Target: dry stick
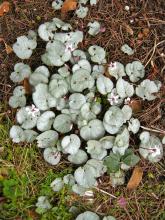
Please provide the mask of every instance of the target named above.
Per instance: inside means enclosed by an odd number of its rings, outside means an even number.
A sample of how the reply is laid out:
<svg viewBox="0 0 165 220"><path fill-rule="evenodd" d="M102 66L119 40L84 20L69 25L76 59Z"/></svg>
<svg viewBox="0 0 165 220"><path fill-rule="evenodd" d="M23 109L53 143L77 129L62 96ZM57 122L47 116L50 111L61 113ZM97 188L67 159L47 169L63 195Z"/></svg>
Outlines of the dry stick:
<svg viewBox="0 0 165 220"><path fill-rule="evenodd" d="M161 44L165 42L165 40L162 41L156 44L156 40L155 40L153 49L152 48L149 52L149 54L152 52L152 54L150 58L145 65L145 68L147 66L152 59L154 55L156 48ZM151 51L153 50L153 52Z"/></svg>
<svg viewBox="0 0 165 220"><path fill-rule="evenodd" d="M110 196L113 198L117 198L117 197L103 190L96 187L93 188L96 189L98 191Z"/></svg>
<svg viewBox="0 0 165 220"><path fill-rule="evenodd" d="M158 133L165 134L165 131L156 129L148 128L149 127L140 126L141 128L145 130L154 132Z"/></svg>

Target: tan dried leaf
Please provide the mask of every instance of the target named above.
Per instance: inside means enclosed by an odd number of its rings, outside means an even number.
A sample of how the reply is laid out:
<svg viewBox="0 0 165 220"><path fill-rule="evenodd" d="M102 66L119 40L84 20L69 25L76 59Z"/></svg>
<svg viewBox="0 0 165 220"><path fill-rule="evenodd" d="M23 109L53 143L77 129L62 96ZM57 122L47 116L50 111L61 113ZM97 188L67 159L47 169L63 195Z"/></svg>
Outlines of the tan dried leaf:
<svg viewBox="0 0 165 220"><path fill-rule="evenodd" d="M143 172L142 168L140 167L135 167L133 171L132 175L127 185L127 189L132 190L137 188L142 180Z"/></svg>

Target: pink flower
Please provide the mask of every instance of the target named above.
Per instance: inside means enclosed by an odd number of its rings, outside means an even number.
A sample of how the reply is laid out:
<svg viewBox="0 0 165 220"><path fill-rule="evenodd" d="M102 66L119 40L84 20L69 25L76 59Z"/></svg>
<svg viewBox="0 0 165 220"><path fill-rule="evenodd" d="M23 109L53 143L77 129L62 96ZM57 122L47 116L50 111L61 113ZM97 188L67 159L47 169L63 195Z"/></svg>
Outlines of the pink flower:
<svg viewBox="0 0 165 220"><path fill-rule="evenodd" d="M125 198L124 197L120 197L122 198L119 198L118 202L117 200L118 205L122 208L125 208L127 204L127 202Z"/></svg>
<svg viewBox="0 0 165 220"><path fill-rule="evenodd" d="M32 106L30 107L26 107L26 112L27 110L28 114L33 116L33 117L37 116L35 114L39 112L39 109L35 107L36 106L32 104Z"/></svg>
<svg viewBox="0 0 165 220"><path fill-rule="evenodd" d="M116 62L112 62L108 65L111 69L115 69L117 67Z"/></svg>
<svg viewBox="0 0 165 220"><path fill-rule="evenodd" d="M110 98L108 98L108 102L109 101L111 105L117 104L119 100L117 99L119 99L119 95L115 95L113 92L110 94Z"/></svg>
<svg viewBox="0 0 165 220"><path fill-rule="evenodd" d="M65 51L66 52L71 51L69 52L73 52L75 49L72 44L69 44L69 43L64 46L66 46Z"/></svg>

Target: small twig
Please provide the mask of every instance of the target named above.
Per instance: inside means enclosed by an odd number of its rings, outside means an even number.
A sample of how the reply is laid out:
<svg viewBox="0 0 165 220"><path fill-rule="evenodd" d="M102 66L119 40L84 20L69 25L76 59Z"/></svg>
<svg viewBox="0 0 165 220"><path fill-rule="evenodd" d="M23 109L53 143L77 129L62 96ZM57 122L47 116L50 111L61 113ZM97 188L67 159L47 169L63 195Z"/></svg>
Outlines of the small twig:
<svg viewBox="0 0 165 220"><path fill-rule="evenodd" d="M156 129L149 128L142 126L140 127L143 129L149 131L158 133L165 134L165 131Z"/></svg>
<svg viewBox="0 0 165 220"><path fill-rule="evenodd" d="M152 59L153 56L157 47L161 44L165 42L165 40L162 41L156 44L156 40L155 40L153 48L150 50L147 56L148 57L151 52L152 52L151 56L145 65L145 68L147 66ZM144 61L146 59L145 57Z"/></svg>
<svg viewBox="0 0 165 220"><path fill-rule="evenodd" d="M98 191L110 196L113 198L117 198L117 197L103 190L96 187L93 188L96 189Z"/></svg>

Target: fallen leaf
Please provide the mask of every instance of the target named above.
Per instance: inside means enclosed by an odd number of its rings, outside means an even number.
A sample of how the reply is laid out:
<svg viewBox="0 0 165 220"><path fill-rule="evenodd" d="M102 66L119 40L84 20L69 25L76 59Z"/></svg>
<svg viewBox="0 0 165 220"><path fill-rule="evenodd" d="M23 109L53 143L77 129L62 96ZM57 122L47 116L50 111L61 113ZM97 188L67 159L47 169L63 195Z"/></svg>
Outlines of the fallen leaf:
<svg viewBox="0 0 165 220"><path fill-rule="evenodd" d="M5 42L4 38L0 38L0 42L3 42L5 46L5 50L7 54L9 54L14 50Z"/></svg>
<svg viewBox="0 0 165 220"><path fill-rule="evenodd" d="M6 53L9 54L13 52L13 49L8 45L4 42L5 46Z"/></svg>
<svg viewBox="0 0 165 220"><path fill-rule="evenodd" d="M25 78L23 81L23 85L25 89L26 94L31 94L32 90L31 91L31 86L29 82L28 78Z"/></svg>
<svg viewBox="0 0 165 220"><path fill-rule="evenodd" d="M125 26L127 33L129 33L131 35L135 34L134 33L133 29L127 24L125 24Z"/></svg>
<svg viewBox="0 0 165 220"><path fill-rule="evenodd" d="M142 111L142 104L141 100L138 100L134 99L130 101L132 102L129 103L129 105L132 109L133 113L137 113Z"/></svg>
<svg viewBox="0 0 165 220"><path fill-rule="evenodd" d="M77 0L65 0L65 3L64 1L63 5L61 9L61 13L64 14L65 14L69 11L75 10L77 6Z"/></svg>
<svg viewBox="0 0 165 220"><path fill-rule="evenodd" d="M8 1L4 1L0 6L0 16L3 16L5 12L6 14L8 12L10 8L9 5L10 5Z"/></svg>
<svg viewBox="0 0 165 220"><path fill-rule="evenodd" d="M133 171L132 175L127 185L127 189L131 190L136 189L139 185L142 179L143 173L143 171L141 167L135 167Z"/></svg>
<svg viewBox="0 0 165 220"><path fill-rule="evenodd" d="M143 31L144 36L147 37L148 37L150 30L148 28L144 28Z"/></svg>
<svg viewBox="0 0 165 220"><path fill-rule="evenodd" d="M147 78L151 80L155 80L156 79L158 74L160 73L159 69L156 64L152 61L151 60L151 64L152 68L151 71L148 76Z"/></svg>
<svg viewBox="0 0 165 220"><path fill-rule="evenodd" d="M144 36L142 32L139 32L138 35L138 39L143 39Z"/></svg>

